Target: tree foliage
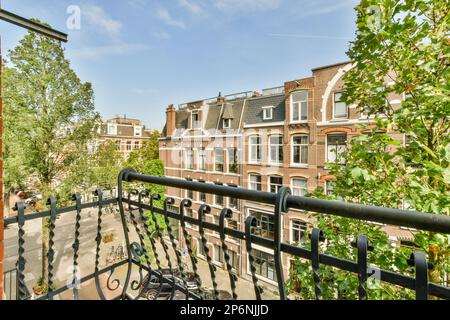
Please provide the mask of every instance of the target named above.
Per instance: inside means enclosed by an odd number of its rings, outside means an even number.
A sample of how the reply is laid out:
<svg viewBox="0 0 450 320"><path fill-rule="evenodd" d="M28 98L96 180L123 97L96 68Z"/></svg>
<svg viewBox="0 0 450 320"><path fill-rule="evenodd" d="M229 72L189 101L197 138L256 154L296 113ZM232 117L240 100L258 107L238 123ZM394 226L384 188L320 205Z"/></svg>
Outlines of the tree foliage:
<svg viewBox="0 0 450 320"><path fill-rule="evenodd" d="M344 98L348 105L355 104L373 119L373 123L360 129L364 133L351 141L344 156L347 165L330 164L331 174L336 177L335 192L342 201L396 208L405 208L437 214L450 215L450 166L449 124L450 108L450 43L449 39L450 7L448 0L362 0L356 8L358 14L356 39L352 44L348 54L355 66L345 76L345 89ZM369 261L381 268L409 274L405 261L413 249L393 247L381 226L346 219L320 215L316 217L318 226L325 232L327 241L322 248L324 252L356 261L355 253L350 244L360 234L366 234L375 251L369 253ZM450 236L424 232L414 232L416 246L428 254L428 259L436 266L430 273L430 281L441 283L443 273L450 273ZM357 282L355 276L345 272L323 267L321 274L324 282L325 298L355 299L357 291ZM300 292L300 297L308 299L313 298L313 285L309 264L297 259L289 283L292 292ZM380 290L369 290L369 298L411 298L411 292L383 284ZM400 106L393 105L389 98L392 94L406 97ZM408 143L395 139L393 133L405 135ZM310 196L326 198L320 191Z"/></svg>

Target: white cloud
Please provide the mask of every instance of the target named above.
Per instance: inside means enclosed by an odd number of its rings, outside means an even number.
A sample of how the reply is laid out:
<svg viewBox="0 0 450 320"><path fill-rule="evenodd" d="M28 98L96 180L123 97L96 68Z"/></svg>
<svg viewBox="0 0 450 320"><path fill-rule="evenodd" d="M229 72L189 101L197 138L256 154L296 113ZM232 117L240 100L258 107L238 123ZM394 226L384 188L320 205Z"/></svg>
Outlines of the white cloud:
<svg viewBox="0 0 450 320"><path fill-rule="evenodd" d="M223 10L234 11L240 11L244 10L247 11L266 11L276 9L280 7L282 3L282 0L213 0L216 7Z"/></svg>
<svg viewBox="0 0 450 320"><path fill-rule="evenodd" d="M170 26L179 28L184 29L185 27L185 25L183 21L174 19L169 12L169 11L162 7L159 7L157 10L157 14L158 18L162 20L165 23Z"/></svg>
<svg viewBox="0 0 450 320"><path fill-rule="evenodd" d="M89 24L99 29L99 30L112 36L116 36L121 30L123 26L121 22L112 18L105 12L103 8L95 5L87 5L82 8L82 17L86 18Z"/></svg>
<svg viewBox="0 0 450 320"><path fill-rule="evenodd" d="M199 14L203 13L203 8L200 4L195 2L191 0L178 0L179 4L193 14Z"/></svg>

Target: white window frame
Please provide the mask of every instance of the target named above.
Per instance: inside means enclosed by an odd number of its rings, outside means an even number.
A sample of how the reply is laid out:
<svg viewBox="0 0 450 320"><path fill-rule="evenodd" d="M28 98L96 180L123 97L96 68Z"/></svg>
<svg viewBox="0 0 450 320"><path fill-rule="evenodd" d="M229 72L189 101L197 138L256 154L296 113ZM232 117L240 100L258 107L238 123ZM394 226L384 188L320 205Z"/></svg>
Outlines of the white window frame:
<svg viewBox="0 0 450 320"><path fill-rule="evenodd" d="M337 94L341 94L342 96L343 92L342 91L338 91L333 93L333 120L345 120L349 119L349 108L347 104L345 104L346 106L346 115L344 116L339 116L341 117L336 116L336 96Z"/></svg>
<svg viewBox="0 0 450 320"><path fill-rule="evenodd" d="M201 171L206 171L207 167L206 164L206 160L207 156L206 149L202 148L201 148L197 150L198 164L198 170ZM202 152L203 154L203 158L202 157ZM202 158L203 160L202 162Z"/></svg>
<svg viewBox="0 0 450 320"><path fill-rule="evenodd" d="M116 124L112 124L108 123L107 126L107 134L110 135L117 135L117 130L118 126Z"/></svg>
<svg viewBox="0 0 450 320"><path fill-rule="evenodd" d="M142 135L142 127L140 126L134 126L134 136L137 137L141 137Z"/></svg>
<svg viewBox="0 0 450 320"><path fill-rule="evenodd" d="M185 149L185 169L188 170L194 170L195 166L194 165L194 150L192 149ZM188 158L189 160L189 154L191 155L190 160L191 167L190 169Z"/></svg>
<svg viewBox="0 0 450 320"><path fill-rule="evenodd" d="M291 180L291 187L292 193L294 196L298 196L294 192L295 189L303 189L305 190L305 194L300 196L305 196L308 192L308 179L301 177L293 177ZM294 181L301 181L306 183L306 184L305 188L301 188L294 185Z"/></svg>
<svg viewBox="0 0 450 320"><path fill-rule="evenodd" d="M293 219L291 220L290 221L290 243L293 244L294 244L294 231L305 232L306 235L308 231L308 226L307 222L304 221L299 219ZM297 223L295 222L306 225L305 226L305 229L299 228L295 228L294 230L294 223Z"/></svg>
<svg viewBox="0 0 450 320"><path fill-rule="evenodd" d="M292 92L290 96L290 117L291 123L307 123L309 119L308 112L309 114L309 91L307 90L297 90L299 91ZM306 100L301 100L297 102L295 102L299 104L298 116L299 118L298 120L294 120L294 102L293 97L295 93L302 93L300 92L304 92L308 95ZM302 113L302 103L303 103L306 102L306 119L302 119L303 114Z"/></svg>
<svg viewBox="0 0 450 320"><path fill-rule="evenodd" d="M255 173L250 173L248 182L249 186L248 186L250 190L261 191L262 191L262 175ZM260 179L259 186L260 184L260 190L253 188L253 185L256 184L257 184L257 182L253 182L252 179L252 177L259 177Z"/></svg>
<svg viewBox="0 0 450 320"><path fill-rule="evenodd" d="M226 171L226 158L225 160L226 154L226 149L222 148L214 148L214 172L217 173L225 173ZM223 170L221 171L217 171L217 150L222 150L222 162Z"/></svg>
<svg viewBox="0 0 450 320"><path fill-rule="evenodd" d="M305 134L296 134L291 137L291 166L304 167L309 165L309 135ZM300 153L301 151L301 147L306 145L300 144L298 145L294 144L294 139L297 137L306 137L307 139L307 145L306 143L307 151L307 159L306 163L296 163L294 160L294 149L297 145L300 149ZM300 154L300 159L301 157L301 152Z"/></svg>
<svg viewBox="0 0 450 320"><path fill-rule="evenodd" d="M249 163L252 164L260 164L262 161L262 140L260 135L253 135L248 137L249 141ZM259 148L259 159L253 159L253 155L252 155L254 146L256 149L257 147L256 152ZM253 144L252 141L253 138L257 138L259 141L259 143L257 144Z"/></svg>
<svg viewBox="0 0 450 320"><path fill-rule="evenodd" d="M268 151L269 159L269 163L273 165L282 165L284 161L284 149L283 140L284 136L281 134L273 134L268 137L269 141ZM272 145L272 138L275 137L281 138L281 143L274 145ZM277 159L274 160L272 157L272 148L273 146L277 146L276 151ZM282 159L280 161L280 154ZM281 154L280 151L280 146L281 148Z"/></svg>
<svg viewBox="0 0 450 320"><path fill-rule="evenodd" d="M280 185L276 185L279 186L277 191L278 193L280 188L281 189L284 185L284 177L280 175L272 175L268 177L268 192L273 192L271 191L272 187L271 178L281 178L282 180L282 184Z"/></svg>
<svg viewBox="0 0 450 320"><path fill-rule="evenodd" d="M223 119L223 128L226 129L231 129L231 119Z"/></svg>
<svg viewBox="0 0 450 320"><path fill-rule="evenodd" d="M194 129L199 129L201 127L200 120L200 112L198 111L192 111L191 114L191 128ZM196 115L198 116L198 120L196 121L193 120L194 115Z"/></svg>
<svg viewBox="0 0 450 320"><path fill-rule="evenodd" d="M333 163L333 161L330 161L329 145L328 140L329 136L332 136L345 135L347 140L345 141L348 141L348 134L344 132L333 132L326 135L325 145L326 155L326 163ZM347 150L348 146L348 144L346 144L343 152L345 152ZM335 157L337 158L338 154L336 153ZM343 166L346 163L342 163ZM334 162L335 164L336 160L336 158ZM341 146L340 144L339 146ZM334 146L335 148L335 145Z"/></svg>
<svg viewBox="0 0 450 320"><path fill-rule="evenodd" d="M262 108L263 110L263 120L271 120L273 119L273 115L275 107L273 106L267 106Z"/></svg>

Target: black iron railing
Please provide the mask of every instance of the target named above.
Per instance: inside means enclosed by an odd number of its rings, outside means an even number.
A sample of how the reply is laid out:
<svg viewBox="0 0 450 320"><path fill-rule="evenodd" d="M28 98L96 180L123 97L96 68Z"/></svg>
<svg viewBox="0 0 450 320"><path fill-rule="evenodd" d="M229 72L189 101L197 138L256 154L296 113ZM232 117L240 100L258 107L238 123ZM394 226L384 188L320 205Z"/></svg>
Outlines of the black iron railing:
<svg viewBox="0 0 450 320"><path fill-rule="evenodd" d="M181 180L142 175L125 169L118 177L118 199L103 200L101 191L96 192L98 201L82 205L79 195L74 196L75 207L58 208L55 199L49 199L50 211L25 215L24 204L17 204L18 217L5 219L5 225L18 224L18 259L17 263L18 299L28 299L29 295L24 275L27 262L25 258L25 225L29 220L49 218L48 279L49 291L37 299L50 299L71 289L74 299L80 299L79 289L82 284L93 279L100 299L106 299L106 291L120 292L111 299L156 299L163 297L170 299L221 299L221 294L216 278L217 271L209 251L205 230L219 232L233 299L239 299L235 284L240 280L235 274L226 240L227 236L244 242L248 256L249 268L256 298L261 300L262 294L252 252L257 245L273 250L277 286L280 299L288 299L283 270L282 254L287 254L310 261L317 300L321 298L323 282L318 271L321 266L329 266L358 275L358 295L360 299L367 299L367 283L369 275L368 256L370 247L366 236L360 235L354 245L357 249L357 262L321 253L319 244L325 236L319 229L313 229L311 236L311 249L291 245L282 241L282 215L290 209L297 209L366 221L413 228L419 230L450 234L450 217L416 212L366 206L291 196L288 188L283 188L276 194ZM257 219L249 215L242 230L227 228L225 220L231 217L232 211L226 208L222 210L218 224L206 222L205 218L212 210L206 203L199 208L197 219L186 215L186 210L192 207L192 202L186 199L181 201L179 213L169 210L176 201L171 198L163 199L163 205L157 206L162 200L160 195L138 190L124 191L124 183L137 182L188 190L274 205L274 235L273 240L254 235L252 231ZM415 291L417 299L424 300L431 296L443 299L450 299L450 288L429 282L428 275L430 266L424 253L416 252L412 255L410 263L415 270L414 277L370 266L370 271L377 273L380 281ZM75 226L73 248L73 261L74 271L70 284L54 289L54 254L55 222L58 216L75 212ZM100 252L102 248L102 226L105 206L118 204L125 246L125 257L111 266L100 269ZM94 273L80 278L76 271L79 262L80 235L83 231L80 222L84 210L96 207L98 212ZM200 274L198 267L199 261L194 251L186 224L197 226L209 270L209 275ZM179 221L191 268L184 263L180 246L169 219ZM126 268L125 280L113 279L115 270L121 267ZM206 291L202 284L205 276L210 278L214 290ZM158 224L158 215L163 218L167 231ZM101 285L101 277L108 274L106 287ZM132 242L130 235L132 231L136 236L137 242ZM163 265L163 260L168 268Z"/></svg>

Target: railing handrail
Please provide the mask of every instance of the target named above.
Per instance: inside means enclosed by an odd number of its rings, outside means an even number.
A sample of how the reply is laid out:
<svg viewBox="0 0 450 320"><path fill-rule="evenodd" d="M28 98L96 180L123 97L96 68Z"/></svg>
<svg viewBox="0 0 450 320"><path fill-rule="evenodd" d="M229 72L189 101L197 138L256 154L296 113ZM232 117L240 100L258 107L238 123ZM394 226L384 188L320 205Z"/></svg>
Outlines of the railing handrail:
<svg viewBox="0 0 450 320"><path fill-rule="evenodd" d="M286 209L296 209L337 216L403 227L407 227L427 231L448 234L450 234L450 216L380 207L311 198L295 196L288 196L286 203ZM208 184L178 179L152 176L137 173L132 170L127 170L124 174L124 180L128 182L138 181L142 182L195 191L210 194L214 194L251 201L255 201L267 204L275 204L278 194L224 186L213 184Z"/></svg>

